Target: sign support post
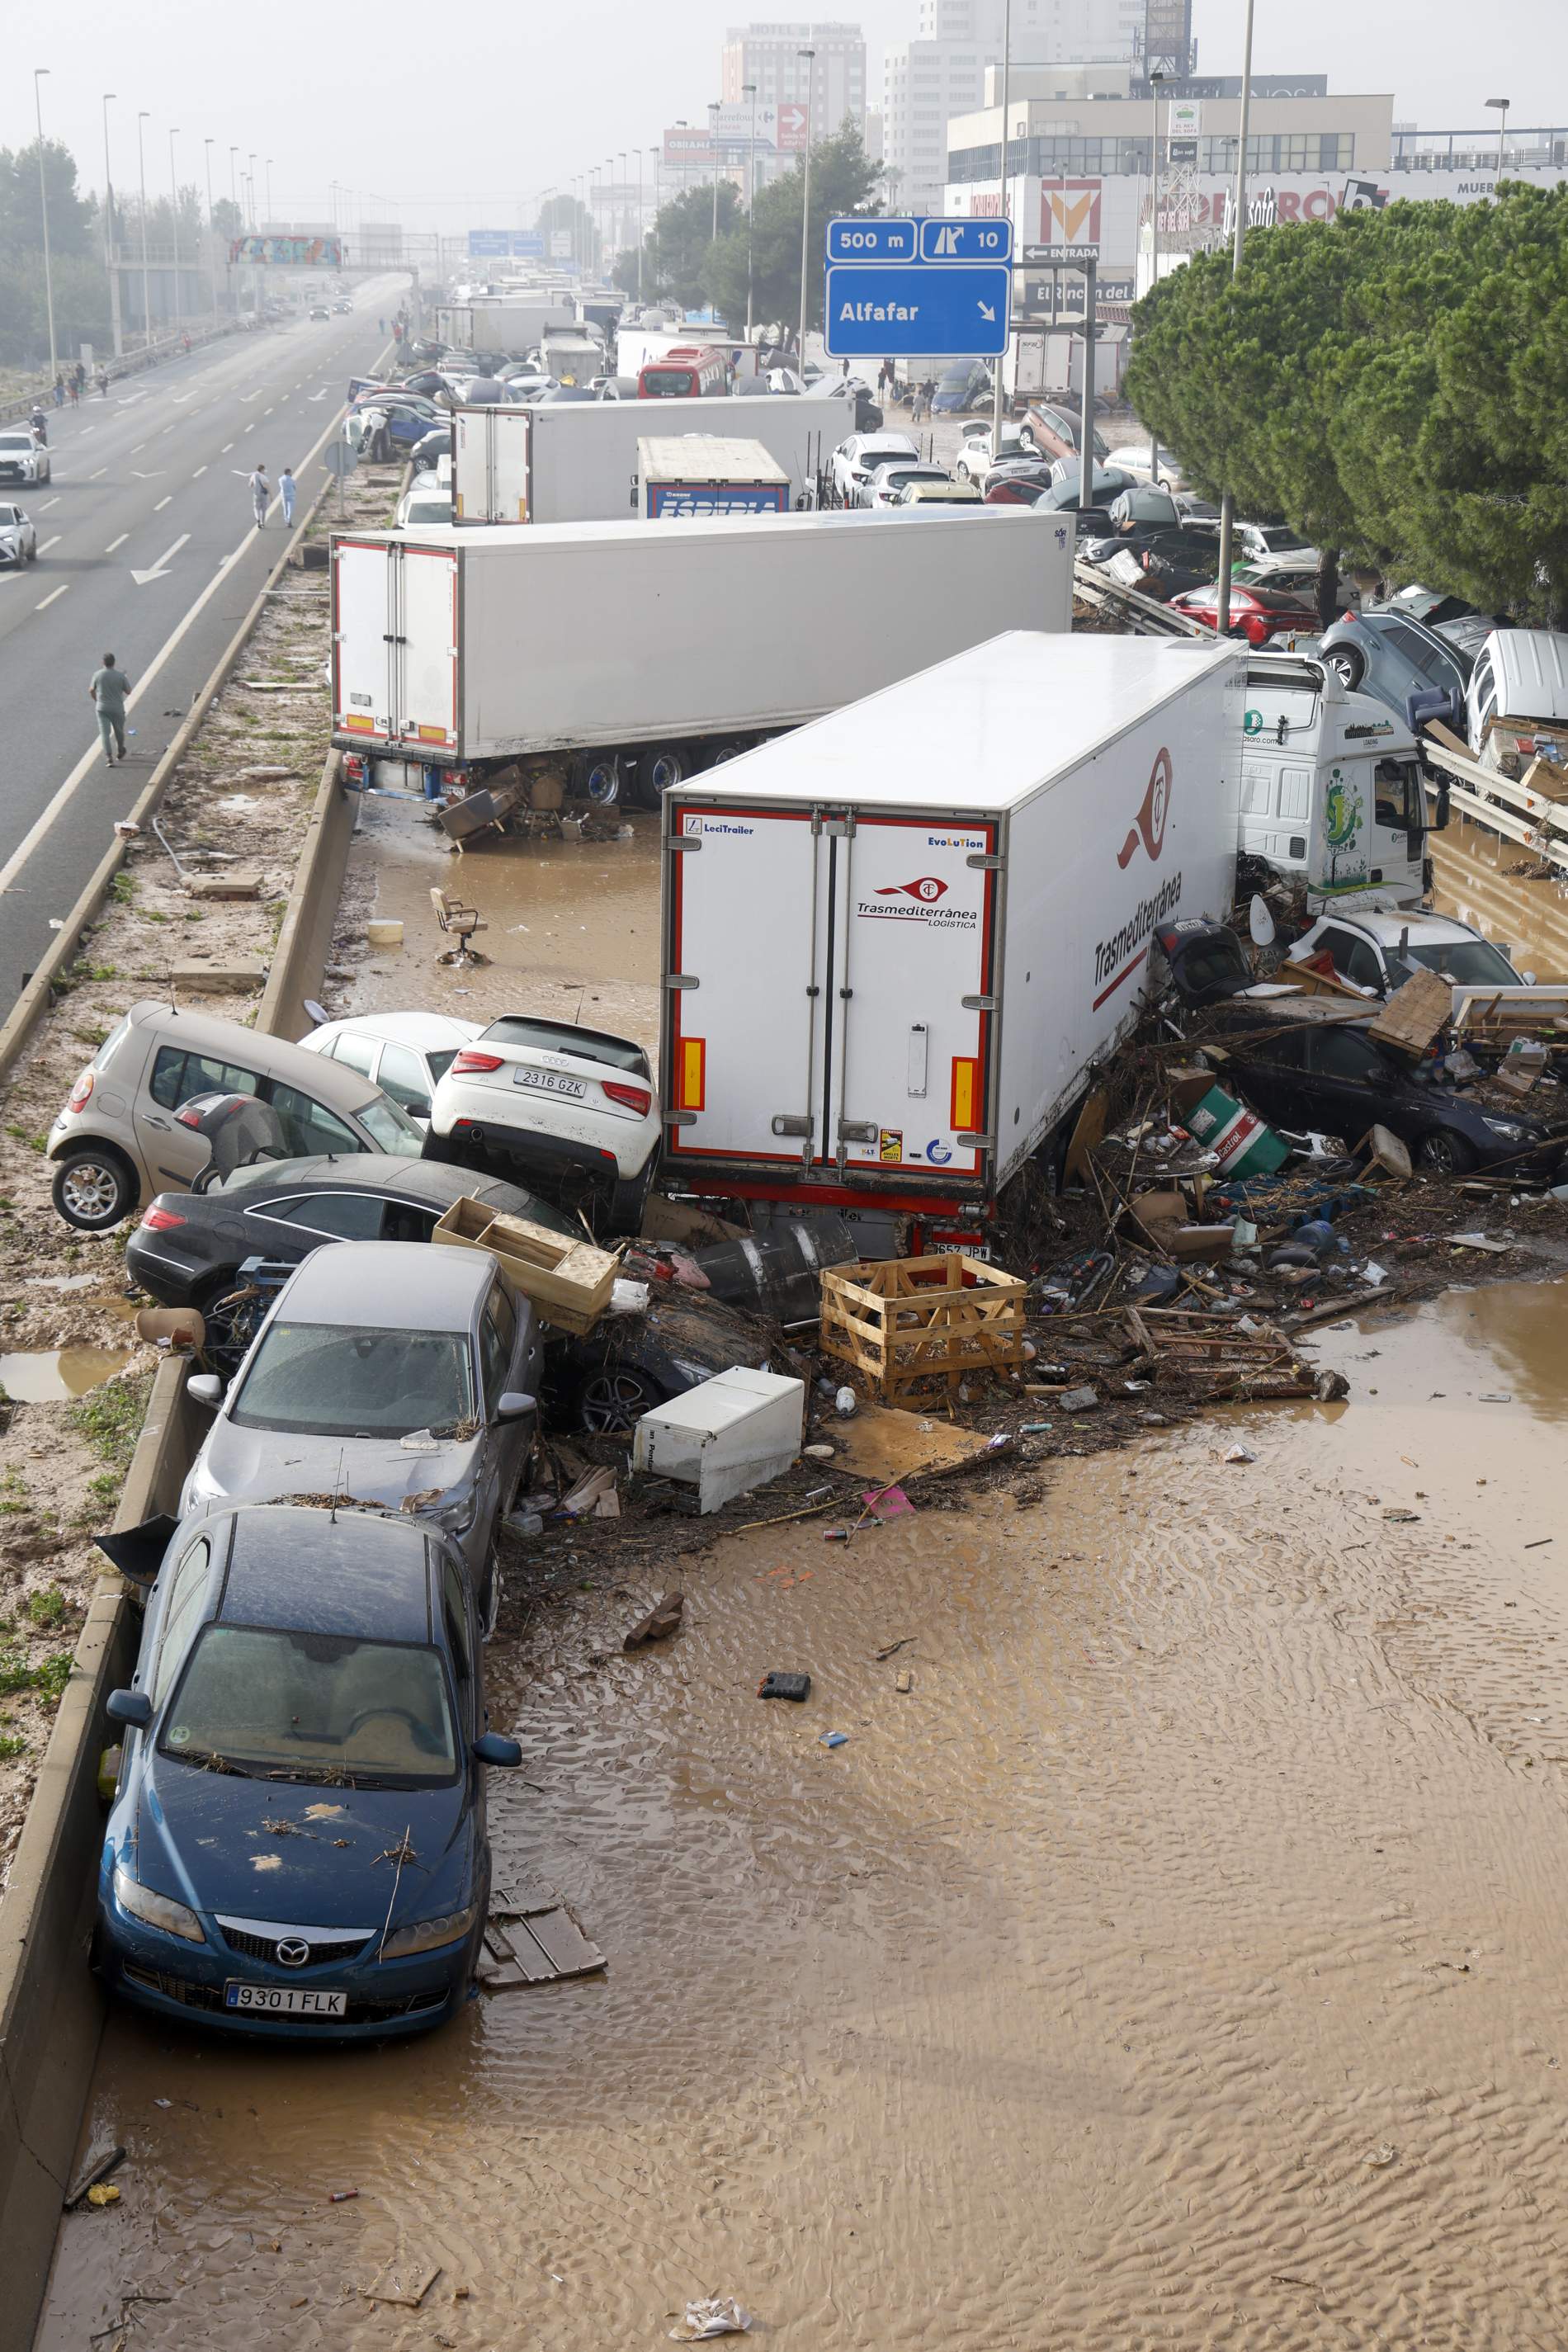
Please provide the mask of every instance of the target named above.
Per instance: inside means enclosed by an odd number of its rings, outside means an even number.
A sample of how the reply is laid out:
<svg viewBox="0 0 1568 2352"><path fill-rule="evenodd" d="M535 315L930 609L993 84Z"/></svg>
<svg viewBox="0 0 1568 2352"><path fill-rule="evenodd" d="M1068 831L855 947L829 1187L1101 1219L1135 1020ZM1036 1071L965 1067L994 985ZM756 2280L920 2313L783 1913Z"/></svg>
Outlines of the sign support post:
<svg viewBox="0 0 1568 2352"><path fill-rule="evenodd" d="M1093 505L1092 478L1093 468L1097 322L1097 260L1091 257L1082 266L1085 282L1084 354L1082 375L1082 415L1079 456L1079 506L1085 509Z"/></svg>

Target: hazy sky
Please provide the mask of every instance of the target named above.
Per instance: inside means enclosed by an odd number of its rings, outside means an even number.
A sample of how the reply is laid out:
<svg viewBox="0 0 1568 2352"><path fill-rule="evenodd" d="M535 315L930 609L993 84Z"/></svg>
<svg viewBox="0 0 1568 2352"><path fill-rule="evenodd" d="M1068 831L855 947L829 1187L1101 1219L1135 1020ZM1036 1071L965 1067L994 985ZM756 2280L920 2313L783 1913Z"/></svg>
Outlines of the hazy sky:
<svg viewBox="0 0 1568 2352"><path fill-rule="evenodd" d="M44 65L45 129L73 146L84 182L99 187L104 176L100 92L118 92L109 114L115 184L135 188L137 110L150 110L144 131L149 194L168 190L171 128L182 182L205 186L203 140L212 137L214 195L228 192L230 143L271 158L274 215L326 217L332 177L356 192L355 211L449 230L531 221L540 191L637 143L651 150L664 124L682 116L698 122L719 89L719 50L726 25L785 12L723 0L469 0L461 7L433 7L425 0L275 0L245 21L205 0L72 0L68 8L13 9L0 92L0 145L24 145L34 137L31 66ZM1258 0L1255 64L1258 71L1327 70L1332 89L1394 92L1396 116L1432 129L1484 125L1482 97L1510 95L1516 126L1568 122L1568 19L1563 0L1516 0L1482 11L1470 0L1426 0L1417 10L1354 0ZM1194 0L1202 71L1238 71L1246 0ZM870 90L879 90L881 48L913 31L916 0L844 0L827 15L861 21L871 50Z"/></svg>

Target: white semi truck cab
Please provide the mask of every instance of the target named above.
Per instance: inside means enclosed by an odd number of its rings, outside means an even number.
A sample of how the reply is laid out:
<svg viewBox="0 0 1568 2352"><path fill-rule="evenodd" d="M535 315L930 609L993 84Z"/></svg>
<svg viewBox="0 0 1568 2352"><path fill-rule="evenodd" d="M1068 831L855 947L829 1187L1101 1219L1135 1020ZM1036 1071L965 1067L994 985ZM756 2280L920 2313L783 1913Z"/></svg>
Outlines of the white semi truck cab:
<svg viewBox="0 0 1568 2352"><path fill-rule="evenodd" d="M1382 701L1346 690L1330 667L1307 656L1258 653L1249 656L1241 770L1240 851L1301 895L1313 913L1336 905L1390 909L1422 905L1429 891L1428 824L1419 751L1414 736Z"/></svg>

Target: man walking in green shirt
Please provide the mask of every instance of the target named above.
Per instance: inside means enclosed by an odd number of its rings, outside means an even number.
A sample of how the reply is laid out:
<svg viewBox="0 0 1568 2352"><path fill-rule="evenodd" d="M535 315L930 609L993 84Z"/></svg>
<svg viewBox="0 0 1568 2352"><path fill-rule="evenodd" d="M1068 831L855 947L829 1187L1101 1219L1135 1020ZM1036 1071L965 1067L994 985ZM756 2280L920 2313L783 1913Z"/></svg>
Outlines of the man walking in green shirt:
<svg viewBox="0 0 1568 2352"><path fill-rule="evenodd" d="M89 692L97 710L100 739L108 765L112 768L118 758L122 763L126 755L125 719L130 680L116 666L114 654L105 653L100 668L92 676Z"/></svg>

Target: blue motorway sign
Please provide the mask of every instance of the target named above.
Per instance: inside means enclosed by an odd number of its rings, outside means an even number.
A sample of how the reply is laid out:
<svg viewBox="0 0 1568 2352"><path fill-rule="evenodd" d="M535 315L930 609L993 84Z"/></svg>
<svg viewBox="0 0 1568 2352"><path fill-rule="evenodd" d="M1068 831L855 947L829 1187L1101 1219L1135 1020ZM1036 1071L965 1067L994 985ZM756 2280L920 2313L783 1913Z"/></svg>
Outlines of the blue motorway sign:
<svg viewBox="0 0 1568 2352"><path fill-rule="evenodd" d="M920 261L924 262L956 262L1008 261L1013 252L1012 222L1000 218L946 220L926 216L920 223Z"/></svg>
<svg viewBox="0 0 1568 2352"><path fill-rule="evenodd" d="M917 257L917 224L913 219L847 217L831 218L826 224L826 258L829 263L848 262L914 261Z"/></svg>
<svg viewBox="0 0 1568 2352"><path fill-rule="evenodd" d="M868 265L858 263L828 267L826 274L825 342L830 357L931 356L996 357L1007 351L1011 269L1007 265Z"/></svg>
<svg viewBox="0 0 1568 2352"><path fill-rule="evenodd" d="M468 234L468 258L542 258L545 241L543 232L503 229L471 230Z"/></svg>

